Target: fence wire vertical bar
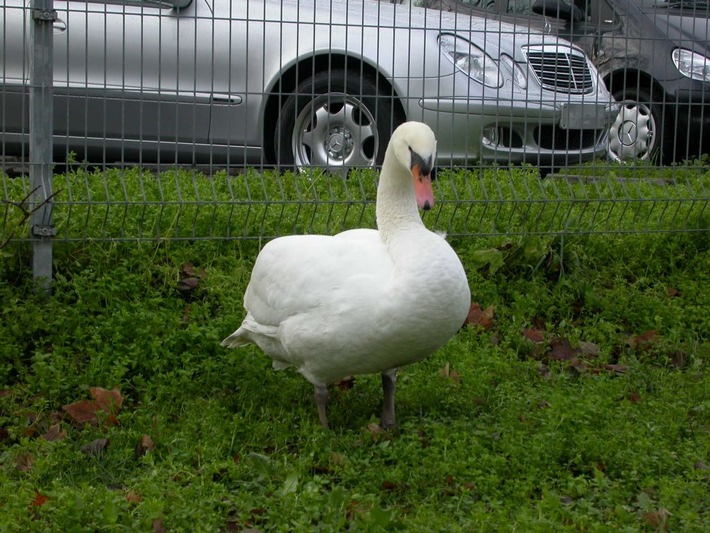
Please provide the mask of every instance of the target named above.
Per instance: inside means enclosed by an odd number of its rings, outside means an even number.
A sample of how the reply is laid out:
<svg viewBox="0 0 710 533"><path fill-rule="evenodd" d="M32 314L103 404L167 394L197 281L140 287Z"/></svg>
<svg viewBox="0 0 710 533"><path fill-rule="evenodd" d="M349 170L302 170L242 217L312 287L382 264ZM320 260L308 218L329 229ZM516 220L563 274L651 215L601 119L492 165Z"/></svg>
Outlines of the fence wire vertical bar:
<svg viewBox="0 0 710 533"><path fill-rule="evenodd" d="M53 77L53 24L56 19L56 13L53 8L53 0L32 0L30 4L31 11L30 40L32 48L30 56L30 71L29 104L30 122L29 126L30 140L30 172L32 221L30 230L33 249L32 265L34 278L45 291L49 291L52 277L52 238L55 232L52 223L52 155L53 113L52 93Z"/></svg>

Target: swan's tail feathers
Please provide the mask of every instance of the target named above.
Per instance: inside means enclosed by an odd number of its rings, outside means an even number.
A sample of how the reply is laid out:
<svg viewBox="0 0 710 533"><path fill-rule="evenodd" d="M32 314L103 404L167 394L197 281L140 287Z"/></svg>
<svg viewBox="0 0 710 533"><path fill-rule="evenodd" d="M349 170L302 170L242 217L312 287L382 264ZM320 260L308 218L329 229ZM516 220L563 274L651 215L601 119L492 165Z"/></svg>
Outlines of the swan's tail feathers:
<svg viewBox="0 0 710 533"><path fill-rule="evenodd" d="M221 342L221 346L229 348L238 348L252 343L257 345L264 349L263 342L259 341L268 340L276 336L278 327L262 325L257 322L248 314L238 329L233 333Z"/></svg>
<svg viewBox="0 0 710 533"><path fill-rule="evenodd" d="M248 337L248 331L241 327L226 338L221 342L221 346L229 348L236 348L244 346L253 342Z"/></svg>

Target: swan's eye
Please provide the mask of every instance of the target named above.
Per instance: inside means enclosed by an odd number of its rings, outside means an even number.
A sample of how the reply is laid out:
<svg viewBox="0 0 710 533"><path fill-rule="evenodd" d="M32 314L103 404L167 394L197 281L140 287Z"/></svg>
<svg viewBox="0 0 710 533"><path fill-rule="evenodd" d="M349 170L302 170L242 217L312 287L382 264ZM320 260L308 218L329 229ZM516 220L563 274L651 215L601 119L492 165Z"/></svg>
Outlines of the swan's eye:
<svg viewBox="0 0 710 533"><path fill-rule="evenodd" d="M432 174L433 170L433 156L429 156L426 160L410 147L409 148L411 155L411 167L418 166L422 175L428 175Z"/></svg>

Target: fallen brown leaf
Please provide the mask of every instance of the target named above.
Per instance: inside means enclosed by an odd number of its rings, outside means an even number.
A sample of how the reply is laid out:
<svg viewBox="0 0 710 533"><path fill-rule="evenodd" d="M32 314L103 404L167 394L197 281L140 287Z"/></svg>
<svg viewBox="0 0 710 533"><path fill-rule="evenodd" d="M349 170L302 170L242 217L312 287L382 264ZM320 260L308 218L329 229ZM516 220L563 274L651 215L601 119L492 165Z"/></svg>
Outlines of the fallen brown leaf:
<svg viewBox="0 0 710 533"><path fill-rule="evenodd" d="M579 348L582 354L589 357L596 357L600 354L600 350L599 346L591 342L581 341L579 344Z"/></svg>
<svg viewBox="0 0 710 533"><path fill-rule="evenodd" d="M571 346L569 340L562 338L556 338L551 341L550 346L549 357L554 360L561 361L570 361L575 355L575 350Z"/></svg>
<svg viewBox="0 0 710 533"><path fill-rule="evenodd" d="M129 503L134 504L138 504L142 502L142 498L139 493L138 493L134 491L129 491L125 496L125 500Z"/></svg>
<svg viewBox="0 0 710 533"><path fill-rule="evenodd" d="M188 296L197 289L201 282L206 277L206 273L204 269L196 269L191 263L185 263L180 270L180 278L176 285L176 289L185 296Z"/></svg>
<svg viewBox="0 0 710 533"><path fill-rule="evenodd" d="M666 508L662 508L655 511L648 512L643 515L644 520L656 531L667 531L667 521L671 514Z"/></svg>
<svg viewBox="0 0 710 533"><path fill-rule="evenodd" d="M150 436L146 434L144 434L141 439L136 445L135 449L134 449L136 457L140 457L144 456L147 452L152 451L155 447L154 442Z"/></svg>
<svg viewBox="0 0 710 533"><path fill-rule="evenodd" d="M633 335L627 339L627 344L630 348L634 349L649 350L655 342L658 336L658 332L655 330L650 330L638 335Z"/></svg>
<svg viewBox="0 0 710 533"><path fill-rule="evenodd" d="M17 470L22 471L28 471L32 468L34 461L33 455L28 452L24 452L19 455L15 458L15 465Z"/></svg>
<svg viewBox="0 0 710 533"><path fill-rule="evenodd" d="M584 361L574 355L569 362L569 368L575 371L580 374L581 374L587 371L587 366Z"/></svg>
<svg viewBox="0 0 710 533"><path fill-rule="evenodd" d="M346 460L346 458L344 454L338 452L332 451L331 451L329 459L330 464L340 466L345 464Z"/></svg>
<svg viewBox="0 0 710 533"><path fill-rule="evenodd" d="M642 398L640 394L637 392L630 392L626 397L627 400L631 403L635 404L640 402Z"/></svg>
<svg viewBox="0 0 710 533"><path fill-rule="evenodd" d="M100 408L109 413L117 413L123 403L123 398L119 390L115 388L111 390L109 390L99 387L90 387L90 393Z"/></svg>
<svg viewBox="0 0 710 533"><path fill-rule="evenodd" d="M404 485L403 484L399 484L388 480L384 480L380 486L380 490L385 491L394 491L404 487Z"/></svg>
<svg viewBox="0 0 710 533"><path fill-rule="evenodd" d="M81 448L82 453L89 455L99 455L106 450L109 444L110 440L105 438L100 438L102 439L97 439L85 445Z"/></svg>
<svg viewBox="0 0 710 533"><path fill-rule="evenodd" d="M206 273L205 269L197 269L190 263L184 263L181 268L180 273L182 277L193 277L204 278L206 277Z"/></svg>
<svg viewBox="0 0 710 533"><path fill-rule="evenodd" d="M190 278L185 278L178 281L176 285L177 290L185 293L190 292L196 289L201 281L200 278L194 277L188 277Z"/></svg>
<svg viewBox="0 0 710 533"><path fill-rule="evenodd" d="M61 427L61 423L57 423L49 427L49 428L45 434L40 437L43 439L52 442L62 440L66 437L66 433Z"/></svg>
<svg viewBox="0 0 710 533"><path fill-rule="evenodd" d="M77 402L63 406L62 408L78 425L89 424L95 426L113 426L119 424L116 416L123 402L123 399L118 389L109 390L98 387L91 387L90 392L94 400L81 400Z"/></svg>
<svg viewBox="0 0 710 533"><path fill-rule="evenodd" d="M481 309L480 305L472 302L465 324L472 324L480 326L485 330L489 330L493 328L494 324L493 318L495 305L491 305L484 310Z"/></svg>
<svg viewBox="0 0 710 533"><path fill-rule="evenodd" d="M32 438L33 437L37 434L38 430L36 426L30 426L28 427L22 428L20 431L22 435Z"/></svg>
<svg viewBox="0 0 710 533"><path fill-rule="evenodd" d="M621 375L628 371L629 367L624 365L612 364L606 364L599 367L599 370L615 373Z"/></svg>
<svg viewBox="0 0 710 533"><path fill-rule="evenodd" d="M543 332L537 329L523 329L522 335L527 339L534 343L542 343L544 340L544 336Z"/></svg>
<svg viewBox="0 0 710 533"><path fill-rule="evenodd" d="M234 519L228 519L224 526L220 531L223 533L237 533L239 532L244 533L246 530L242 528L242 524L240 520Z"/></svg>
<svg viewBox="0 0 710 533"><path fill-rule="evenodd" d="M81 425L88 423L92 425L98 425L97 414L98 406L95 401L87 400L82 400L71 404L65 405L62 407L74 421Z"/></svg>
<svg viewBox="0 0 710 533"><path fill-rule="evenodd" d="M43 494L38 491L36 491L33 500L29 503L33 506L38 507L43 505L49 501L49 497Z"/></svg>
<svg viewBox="0 0 710 533"><path fill-rule="evenodd" d="M338 389L344 392L351 390L354 386L355 380L354 376L347 376L335 384Z"/></svg>
<svg viewBox="0 0 710 533"><path fill-rule="evenodd" d="M666 291L667 295L672 298L674 297L678 297L680 295L679 291L675 288L671 286L667 286Z"/></svg>
<svg viewBox="0 0 710 533"><path fill-rule="evenodd" d="M375 434L380 434L384 432L384 431L378 424L374 423L370 423L367 425L367 429L370 433Z"/></svg>
<svg viewBox="0 0 710 533"><path fill-rule="evenodd" d="M152 523L152 527L153 533L167 533L167 529L164 524L162 519L155 519Z"/></svg>
<svg viewBox="0 0 710 533"><path fill-rule="evenodd" d="M538 367L538 374L545 379L550 379L550 371L549 366L541 362L540 363Z"/></svg>
<svg viewBox="0 0 710 533"><path fill-rule="evenodd" d="M443 377L450 380L455 383L460 383L460 376L457 371L450 368L450 363L447 362L444 367L440 370L439 374Z"/></svg>

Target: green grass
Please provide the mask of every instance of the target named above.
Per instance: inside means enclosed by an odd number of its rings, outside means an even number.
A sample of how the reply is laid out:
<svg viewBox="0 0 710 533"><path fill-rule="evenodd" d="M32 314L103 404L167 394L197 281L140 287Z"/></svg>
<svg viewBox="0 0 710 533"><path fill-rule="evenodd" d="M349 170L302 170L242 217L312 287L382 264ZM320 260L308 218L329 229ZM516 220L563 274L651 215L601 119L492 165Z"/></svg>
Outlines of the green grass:
<svg viewBox="0 0 710 533"><path fill-rule="evenodd" d="M109 239L151 241L155 239L234 238L261 239L291 233L333 233L357 227L373 227L376 174L372 171L352 172L348 181L319 172L304 174L248 171L234 176L223 172L209 177L197 172L178 170L155 174L141 169L110 169L103 171L80 168L65 175L54 176L53 219L59 240ZM567 172L572 178L552 177L541 181L535 167L506 168L484 167L476 171L442 170L435 186L438 205L424 217L430 228L452 235L520 235L566 233L623 233L643 231L699 231L710 225L710 171L704 160L694 165L656 169L645 166L587 166ZM29 235L25 211L21 207L31 188L27 178L4 178L0 215L0 245L14 233L15 240Z"/></svg>
<svg viewBox="0 0 710 533"><path fill-rule="evenodd" d="M334 389L329 407L332 432L319 427L311 386L296 373L272 371L268 360L254 348L224 350L218 342L235 329L243 315L241 301L259 241L63 242L56 243L54 296L46 300L33 291L27 244L12 241L0 255L0 531L545 531L707 531L710 526L710 238L709 232L656 234L542 235L531 234L451 238L467 270L474 302L493 307L493 327L468 326L430 359L401 370L397 393L398 431L374 432L382 396L378 376L359 376L351 390ZM90 397L89 387L119 388L124 400L114 425L76 425L61 407ZM304 228L340 227L343 213L317 209ZM258 225L280 231L281 210L259 214ZM200 279L192 290L180 286L180 279L192 275ZM532 329L544 339L536 345L522 334ZM619 223L633 225L634 210L626 210ZM108 439L108 445L81 450L97 439ZM50 441L52 426L64 433ZM155 446L139 446L145 434ZM96 231L118 227L118 219ZM567 342L568 352L551 348Z"/></svg>

